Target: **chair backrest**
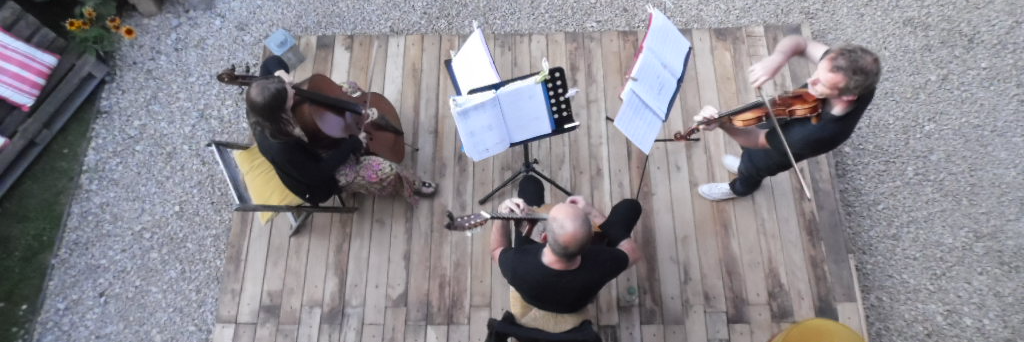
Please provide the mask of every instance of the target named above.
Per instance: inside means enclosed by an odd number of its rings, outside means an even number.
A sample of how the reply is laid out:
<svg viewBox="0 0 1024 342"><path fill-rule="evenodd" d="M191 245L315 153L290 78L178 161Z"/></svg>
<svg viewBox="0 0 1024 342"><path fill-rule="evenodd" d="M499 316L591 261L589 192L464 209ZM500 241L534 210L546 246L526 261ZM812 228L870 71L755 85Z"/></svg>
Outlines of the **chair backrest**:
<svg viewBox="0 0 1024 342"><path fill-rule="evenodd" d="M206 145L210 147L219 163L232 191L236 204L253 204L252 199L247 188L241 171L233 155L235 151L248 149L250 146L236 143L220 141L211 141Z"/></svg>

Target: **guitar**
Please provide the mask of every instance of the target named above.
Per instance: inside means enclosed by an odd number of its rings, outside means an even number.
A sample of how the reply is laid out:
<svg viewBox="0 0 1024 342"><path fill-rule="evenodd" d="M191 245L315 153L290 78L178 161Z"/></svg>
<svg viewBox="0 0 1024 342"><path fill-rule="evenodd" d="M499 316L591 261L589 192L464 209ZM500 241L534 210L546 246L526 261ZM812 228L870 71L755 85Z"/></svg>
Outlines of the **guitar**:
<svg viewBox="0 0 1024 342"><path fill-rule="evenodd" d="M447 211L446 215L449 221L444 225L447 230L465 232L470 235L491 220L504 220L530 223L520 225L517 228L525 235L536 241L541 242L541 234L546 233L547 226L538 223L548 220L548 213L557 203L553 204L546 204L538 208L534 208L534 212L525 214L503 213L484 211L478 213L456 217L451 211ZM599 226L593 225L593 231L597 234L602 230Z"/></svg>

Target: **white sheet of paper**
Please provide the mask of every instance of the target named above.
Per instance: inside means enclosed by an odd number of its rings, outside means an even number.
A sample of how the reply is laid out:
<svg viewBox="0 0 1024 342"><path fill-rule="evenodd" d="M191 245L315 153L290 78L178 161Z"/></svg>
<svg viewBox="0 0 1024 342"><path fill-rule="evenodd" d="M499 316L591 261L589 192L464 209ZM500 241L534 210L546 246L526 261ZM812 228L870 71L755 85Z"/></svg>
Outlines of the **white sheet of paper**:
<svg viewBox="0 0 1024 342"><path fill-rule="evenodd" d="M464 151L474 162L490 157L508 149L510 144L504 122L501 118L501 109L494 92L490 91L466 96L453 96L450 101L452 112L462 144Z"/></svg>
<svg viewBox="0 0 1024 342"><path fill-rule="evenodd" d="M549 108L550 104L545 95L545 89L542 83L537 83L534 77L507 85L497 91L498 102L500 102L509 141L513 143L522 141L552 132L551 119Z"/></svg>
<svg viewBox="0 0 1024 342"><path fill-rule="evenodd" d="M631 91L636 93L641 98L656 112L660 120L665 121L669 109L669 105L678 87L678 74L673 74L668 70L658 61L656 56L652 54L642 54L637 63L633 75L636 79L630 81Z"/></svg>
<svg viewBox="0 0 1024 342"><path fill-rule="evenodd" d="M500 82L501 80L495 66L485 39L481 29L476 29L470 36L452 59L452 70L458 83L460 89L463 94L467 94L470 90Z"/></svg>
<svg viewBox="0 0 1024 342"><path fill-rule="evenodd" d="M658 60L662 63L669 72L675 75L680 75L685 67L686 54L691 50L691 44L673 23L659 10L655 9L652 13L652 18L648 32L643 42L643 49L642 53L648 53L656 55Z"/></svg>
<svg viewBox="0 0 1024 342"><path fill-rule="evenodd" d="M618 128L629 140L646 154L648 155L662 127L663 122L659 118L658 114L648 106L644 102L635 92L630 91L626 95L618 113L614 121L614 126Z"/></svg>

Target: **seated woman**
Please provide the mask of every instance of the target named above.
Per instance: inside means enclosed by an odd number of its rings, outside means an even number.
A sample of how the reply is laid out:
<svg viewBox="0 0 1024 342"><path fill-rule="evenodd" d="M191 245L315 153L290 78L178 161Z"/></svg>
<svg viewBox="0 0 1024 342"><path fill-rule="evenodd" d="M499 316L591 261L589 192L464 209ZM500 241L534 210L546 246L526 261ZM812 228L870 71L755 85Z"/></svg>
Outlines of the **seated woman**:
<svg viewBox="0 0 1024 342"><path fill-rule="evenodd" d="M324 126L319 127L328 135L342 139L338 147L328 150L317 150L310 145L305 133L298 126L292 112L292 106L295 101L288 68L284 61L279 56L272 56L262 63L260 73L261 79L253 83L246 92L247 116L260 152L268 159L286 187L308 203L322 203L341 190L374 195L401 195L414 205L417 197L431 197L437 190L433 183L421 181L411 173L403 170L394 162L372 155L362 155L367 137L362 129L369 116L362 113L345 112L343 118L335 117Z"/></svg>

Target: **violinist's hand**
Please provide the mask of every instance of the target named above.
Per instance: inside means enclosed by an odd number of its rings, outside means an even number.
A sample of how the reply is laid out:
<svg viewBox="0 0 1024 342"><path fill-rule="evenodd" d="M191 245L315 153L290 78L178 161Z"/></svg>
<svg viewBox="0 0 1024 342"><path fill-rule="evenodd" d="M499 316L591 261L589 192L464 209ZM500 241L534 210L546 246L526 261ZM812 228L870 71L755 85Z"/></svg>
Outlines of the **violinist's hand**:
<svg viewBox="0 0 1024 342"><path fill-rule="evenodd" d="M274 75L281 78L285 81L287 85L291 85L295 82L291 75L287 72L283 70L279 70L274 73Z"/></svg>
<svg viewBox="0 0 1024 342"><path fill-rule="evenodd" d="M701 130L706 131L710 131L716 129L719 125L719 121L713 119L716 119L719 111L715 108L711 106L705 106L698 114L693 117L694 122L698 122L706 120L711 120L711 122L704 125L700 125Z"/></svg>
<svg viewBox="0 0 1024 342"><path fill-rule="evenodd" d="M511 198L502 202L498 207L498 213L507 213L522 214L527 211L529 207L522 198Z"/></svg>
<svg viewBox="0 0 1024 342"><path fill-rule="evenodd" d="M756 88L759 87L773 78L786 63L788 61L773 54L753 65L748 70L748 78L752 87Z"/></svg>

